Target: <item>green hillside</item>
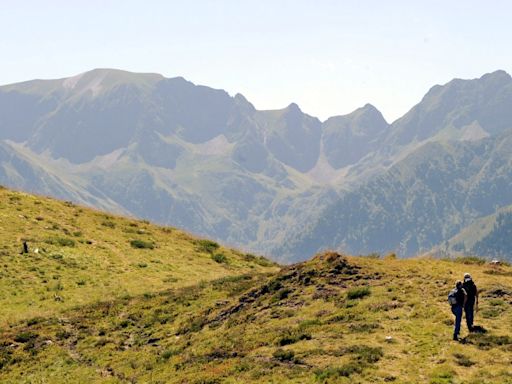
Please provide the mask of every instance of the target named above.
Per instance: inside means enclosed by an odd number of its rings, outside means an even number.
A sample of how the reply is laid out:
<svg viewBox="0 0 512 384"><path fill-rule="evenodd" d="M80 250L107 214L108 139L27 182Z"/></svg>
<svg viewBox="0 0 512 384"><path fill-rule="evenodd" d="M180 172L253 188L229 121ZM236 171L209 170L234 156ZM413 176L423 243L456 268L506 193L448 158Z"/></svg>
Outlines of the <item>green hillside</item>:
<svg viewBox="0 0 512 384"><path fill-rule="evenodd" d="M277 270L273 264L264 259L222 247L211 241L199 239L174 228L153 225L148 222L103 213L69 203L31 195L2 188L0 192L0 262L2 266L0 273L0 326L36 316L55 316L70 308L98 302L193 285L228 276L236 276L250 272L259 273ZM27 241L30 253L21 255L22 241Z"/></svg>
<svg viewBox="0 0 512 384"><path fill-rule="evenodd" d="M510 368L512 345L510 326L512 319L512 268L507 265L489 265L477 259L458 259L450 261L427 259L396 260L393 254L384 258L343 256L331 251L318 255L310 261L285 267L270 274L271 269L237 258L236 252L223 250L232 264L214 264L206 253L194 254L194 240L184 235L180 241L164 231L165 235L146 235L146 241L163 242L164 236L171 236L169 242L189 249L190 257L185 256L183 270L201 283L185 286L181 280L157 292L164 284L152 275L156 283L139 294L98 300L43 317L27 318L4 328L0 337L0 381L7 383L372 383L512 383ZM463 327L461 343L451 341L453 321L446 297L454 282L467 271L471 272L481 291L481 304L475 321L487 332L469 334ZM134 274L122 273L110 282L114 286L125 277L154 281L147 276L152 267L136 268ZM112 229L104 229L96 220L103 219L100 213L88 214L90 231L96 230L100 237ZM206 277L191 273L216 269L220 278L206 281ZM19 196L27 203L38 199L5 191L5 196ZM124 250L137 260L143 250L132 250L126 245ZM66 211L78 210L53 201L45 202ZM112 218L120 228L132 220ZM155 232L157 228L139 222L138 225ZM98 284L105 276L99 275L94 279ZM127 244L132 236L122 237ZM127 289L135 288L125 282ZM28 299L25 305L31 311Z"/></svg>
<svg viewBox="0 0 512 384"><path fill-rule="evenodd" d="M211 241L198 239L176 229L156 226L147 222L109 215L64 202L2 189L0 193L1 261L0 382L5 383L410 383L512 383L510 369L512 345L512 268L507 265L490 265L477 259L438 260L429 258L398 260L392 255L384 258L343 256L333 252L321 253L309 261L280 268L265 259L222 247ZM453 317L446 301L447 293L465 271L471 272L482 292L477 321L487 332L470 334L463 328L463 344L451 341ZM29 254L20 254L22 241L28 241Z"/></svg>

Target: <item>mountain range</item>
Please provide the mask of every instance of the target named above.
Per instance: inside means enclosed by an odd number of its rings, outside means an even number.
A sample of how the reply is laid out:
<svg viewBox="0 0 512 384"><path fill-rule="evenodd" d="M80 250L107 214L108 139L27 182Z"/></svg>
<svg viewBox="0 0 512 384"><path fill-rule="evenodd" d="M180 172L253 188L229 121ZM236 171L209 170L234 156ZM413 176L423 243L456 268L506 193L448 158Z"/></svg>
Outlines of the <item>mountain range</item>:
<svg viewBox="0 0 512 384"><path fill-rule="evenodd" d="M393 252L403 257L433 251L440 253L463 252L495 257L510 257L511 236L499 242L490 239L508 231L507 209L512 203L512 133L512 77L502 70L471 80L457 79L432 87L418 104L395 122L389 124L375 107L368 104L347 115L332 117L323 122L307 114L294 103L281 110L259 111L241 95L230 96L226 91L196 85L184 79L98 68L73 77L53 80L34 80L0 87L0 184L172 225L287 262L302 261L321 249L332 248L352 253ZM476 222L492 222L489 230L479 231Z"/></svg>

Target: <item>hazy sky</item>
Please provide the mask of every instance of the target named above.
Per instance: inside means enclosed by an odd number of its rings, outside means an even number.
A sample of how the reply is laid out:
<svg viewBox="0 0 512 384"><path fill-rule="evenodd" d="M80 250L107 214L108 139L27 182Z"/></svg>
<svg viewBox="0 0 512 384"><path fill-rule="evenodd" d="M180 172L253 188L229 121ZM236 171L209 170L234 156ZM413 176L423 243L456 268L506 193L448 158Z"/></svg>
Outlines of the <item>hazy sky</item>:
<svg viewBox="0 0 512 384"><path fill-rule="evenodd" d="M158 1L0 0L0 85L29 79L65 77L99 67L117 68L145 72L159 72L167 77L182 76L193 82L227 90L231 94L242 93L259 109L276 109L295 101L306 112L324 119L328 116L347 113L366 103L373 103L390 122L404 113L420 100L432 85L444 83L455 77L474 78L497 69L512 70L511 28L512 1L441 0L407 1L250 0Z"/></svg>

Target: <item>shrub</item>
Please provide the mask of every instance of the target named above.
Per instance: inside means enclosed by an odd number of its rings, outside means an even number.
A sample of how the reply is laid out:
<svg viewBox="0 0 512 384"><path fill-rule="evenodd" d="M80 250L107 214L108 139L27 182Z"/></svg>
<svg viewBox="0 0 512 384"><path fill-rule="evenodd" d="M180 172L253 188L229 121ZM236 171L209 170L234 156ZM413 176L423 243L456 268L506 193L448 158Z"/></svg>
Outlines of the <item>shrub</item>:
<svg viewBox="0 0 512 384"><path fill-rule="evenodd" d="M248 253L244 254L243 257L244 261L253 262L261 266L265 267L269 267L276 264L262 256L258 256Z"/></svg>
<svg viewBox="0 0 512 384"><path fill-rule="evenodd" d="M164 360L168 360L169 358L173 356L178 355L181 353L179 349L167 349L169 350L165 350L161 355L161 358Z"/></svg>
<svg viewBox="0 0 512 384"><path fill-rule="evenodd" d="M75 247L75 241L72 239L61 237L55 237L45 240L46 244L57 245L64 247Z"/></svg>
<svg viewBox="0 0 512 384"><path fill-rule="evenodd" d="M226 256L224 254L220 253L215 253L217 254L213 254L211 257L215 262L220 263L224 263L224 264L228 262L228 260Z"/></svg>
<svg viewBox="0 0 512 384"><path fill-rule="evenodd" d="M451 368L447 367L440 367L435 371L433 372L432 377L430 381L430 384L450 384L454 382L453 380L455 373Z"/></svg>
<svg viewBox="0 0 512 384"><path fill-rule="evenodd" d="M155 248L155 244L153 242L149 241L140 240L136 239L137 240L131 240L130 243L131 247L137 249L153 249Z"/></svg>
<svg viewBox="0 0 512 384"><path fill-rule="evenodd" d="M292 290L288 288L282 288L284 289L280 289L273 297L274 301L279 301L283 300L288 297L291 292L292 294Z"/></svg>
<svg viewBox="0 0 512 384"><path fill-rule="evenodd" d="M289 331L277 340L277 345L282 346L293 344L299 341L306 340L311 340L312 338L310 334L306 332L298 330L291 330L293 331Z"/></svg>
<svg viewBox="0 0 512 384"><path fill-rule="evenodd" d="M482 265L486 263L485 259L474 256L461 256L454 259L453 260L454 262L459 263L470 265Z"/></svg>
<svg viewBox="0 0 512 384"><path fill-rule="evenodd" d="M28 320L27 321L27 326L32 326L40 323L44 321L44 318L42 317L35 317Z"/></svg>
<svg viewBox="0 0 512 384"><path fill-rule="evenodd" d="M369 364L373 364L379 361L383 356L383 352L381 347L373 347L365 345L354 345L348 348L343 352L347 353L351 353L356 355L356 359Z"/></svg>
<svg viewBox="0 0 512 384"><path fill-rule="evenodd" d="M468 367L469 367L475 364L475 362L471 361L468 357L464 355L459 353L455 353L454 356L456 359L456 363L461 366Z"/></svg>
<svg viewBox="0 0 512 384"><path fill-rule="evenodd" d="M349 325L349 328L351 332L362 333L371 333L376 329L380 326L376 323L354 323Z"/></svg>
<svg viewBox="0 0 512 384"><path fill-rule="evenodd" d="M356 287L358 288L353 288L348 290L347 293L347 298L351 300L363 298L370 295L371 291L369 287Z"/></svg>
<svg viewBox="0 0 512 384"><path fill-rule="evenodd" d="M276 359L280 361L285 362L295 361L295 355L293 351L286 351L280 348L273 353L273 357Z"/></svg>
<svg viewBox="0 0 512 384"><path fill-rule="evenodd" d="M103 226L114 229L115 227L116 226L114 222L110 220L105 220L100 224Z"/></svg>
<svg viewBox="0 0 512 384"><path fill-rule="evenodd" d="M512 345L512 337L508 336L500 336L484 334L479 334L471 333L467 338L468 342L474 344L479 348L485 350L498 346L507 346Z"/></svg>
<svg viewBox="0 0 512 384"><path fill-rule="evenodd" d="M197 247L198 251L212 254L220 247L219 244L214 241L213 241L206 239L201 239L199 240L195 240L194 242Z"/></svg>
<svg viewBox="0 0 512 384"><path fill-rule="evenodd" d="M37 334L30 332L21 332L14 337L14 341L17 342L22 343L26 343L32 340L37 338L38 336Z"/></svg>
<svg viewBox="0 0 512 384"><path fill-rule="evenodd" d="M330 382L329 379L339 377L349 377L356 373L361 373L365 367L363 363L355 361L350 362L345 364L339 367L333 367L322 370L315 371L316 379L321 382Z"/></svg>

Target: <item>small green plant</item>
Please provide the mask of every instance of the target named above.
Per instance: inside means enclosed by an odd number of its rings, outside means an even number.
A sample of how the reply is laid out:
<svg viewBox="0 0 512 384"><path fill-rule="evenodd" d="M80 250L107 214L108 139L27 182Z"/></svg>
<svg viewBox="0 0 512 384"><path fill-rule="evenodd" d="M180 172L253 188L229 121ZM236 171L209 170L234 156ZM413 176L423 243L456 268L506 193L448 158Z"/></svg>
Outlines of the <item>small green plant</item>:
<svg viewBox="0 0 512 384"><path fill-rule="evenodd" d="M482 265L486 263L488 261L485 259L474 256L461 256L454 259L453 260L454 262L463 264L472 265Z"/></svg>
<svg viewBox="0 0 512 384"><path fill-rule="evenodd" d="M14 337L14 341L20 343L26 343L38 337L38 335L32 332L20 332L22 333L19 333Z"/></svg>
<svg viewBox="0 0 512 384"><path fill-rule="evenodd" d="M354 374L358 374L362 372L365 366L362 362L352 361L339 367L332 367L321 370L317 370L315 373L317 381L324 383L331 383L330 379L338 377L349 377Z"/></svg>
<svg viewBox="0 0 512 384"><path fill-rule="evenodd" d="M307 332L296 329L288 331L282 336L277 340L277 345L282 346L284 346L296 343L303 340L311 340L312 338L311 334Z"/></svg>
<svg viewBox="0 0 512 384"><path fill-rule="evenodd" d="M350 289L347 292L347 298L351 300L364 298L365 297L370 295L371 291L369 287L358 287Z"/></svg>
<svg viewBox="0 0 512 384"><path fill-rule="evenodd" d="M75 247L75 241L72 239L61 237L53 237L45 240L46 244L56 245L64 247Z"/></svg>
<svg viewBox="0 0 512 384"><path fill-rule="evenodd" d="M105 220L103 221L102 221L101 225L105 227L111 228L112 229L116 227L114 226L116 226L114 222L110 220Z"/></svg>
<svg viewBox="0 0 512 384"><path fill-rule="evenodd" d="M201 240L197 240L194 242L197 247L198 251L212 254L220 247L219 244L214 241L206 239L199 239Z"/></svg>
<svg viewBox="0 0 512 384"><path fill-rule="evenodd" d="M466 367L469 367L475 364L475 363L466 356L462 354L458 353L455 353L454 356L458 365Z"/></svg>
<svg viewBox="0 0 512 384"><path fill-rule="evenodd" d="M228 261L227 257L223 254L221 253L216 253L211 256L211 257L215 262L223 264L226 264Z"/></svg>
<svg viewBox="0 0 512 384"><path fill-rule="evenodd" d="M155 248L155 244L154 243L150 241L146 241L137 239L130 241L130 246L131 244L132 248L139 249L153 249Z"/></svg>
<svg viewBox="0 0 512 384"><path fill-rule="evenodd" d="M434 371L431 377L430 384L450 384L454 383L453 378L454 380L455 373L451 368L447 367L440 367Z"/></svg>
<svg viewBox="0 0 512 384"><path fill-rule="evenodd" d="M278 360L282 362L293 362L295 359L295 355L293 351L289 350L287 351L280 348L273 353L273 357Z"/></svg>
<svg viewBox="0 0 512 384"><path fill-rule="evenodd" d="M163 360L167 360L171 358L173 356L179 355L180 354L180 350L176 348L172 349L168 349L164 351L161 355L161 357Z"/></svg>

